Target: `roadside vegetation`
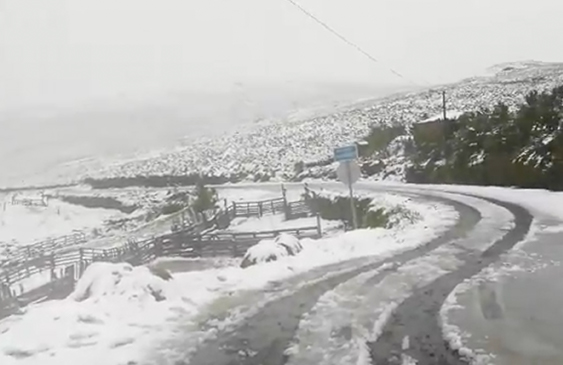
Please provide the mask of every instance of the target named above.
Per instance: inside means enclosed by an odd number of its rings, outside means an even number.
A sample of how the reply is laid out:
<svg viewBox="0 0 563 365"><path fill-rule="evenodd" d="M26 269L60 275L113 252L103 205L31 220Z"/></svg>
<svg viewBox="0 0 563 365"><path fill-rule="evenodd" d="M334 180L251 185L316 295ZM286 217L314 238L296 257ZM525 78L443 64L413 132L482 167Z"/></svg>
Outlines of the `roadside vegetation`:
<svg viewBox="0 0 563 365"><path fill-rule="evenodd" d="M401 206L397 206L392 208L384 207L377 207L371 198L361 197L354 197L353 199L358 221L358 228L391 228L403 221L413 222L419 219L418 215ZM348 228L353 226L350 206L350 197L344 196L325 196L311 192L304 195L305 201L313 213L319 214L321 218L328 220L342 220Z"/></svg>

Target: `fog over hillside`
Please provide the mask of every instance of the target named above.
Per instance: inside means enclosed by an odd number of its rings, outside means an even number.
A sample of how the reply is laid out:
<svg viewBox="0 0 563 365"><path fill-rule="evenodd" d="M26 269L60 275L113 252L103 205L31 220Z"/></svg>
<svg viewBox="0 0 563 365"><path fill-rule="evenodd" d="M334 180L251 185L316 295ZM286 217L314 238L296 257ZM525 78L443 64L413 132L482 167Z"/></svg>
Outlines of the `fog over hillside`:
<svg viewBox="0 0 563 365"><path fill-rule="evenodd" d="M443 0L350 1L300 0L300 4L378 60L374 63L313 21L286 1L238 0L166 0L0 0L0 169L0 185L31 183L31 175L54 174L53 167L64 162L87 159L95 155L128 155L138 150L148 152L200 134L214 135L248 123L288 117L292 120L312 117L305 109L319 112L334 108L334 104L375 97L406 87L423 87L450 82L474 75L499 62L528 59L555 61L563 59L563 50L560 45L562 2L554 0L537 0L532 8L527 1L504 0L467 2Z"/></svg>
<svg viewBox="0 0 563 365"><path fill-rule="evenodd" d="M320 84L316 85L292 84L277 86L248 86L239 83L227 92L185 92L166 95L159 99L128 101L113 100L109 102L93 103L74 108L57 109L53 108L35 111L4 113L2 123L3 131L0 137L0 164L7 170L0 178L0 185L33 183L37 175L51 176L56 170L65 170L61 165L68 163L72 165L89 163L94 159L109 157L130 157L137 153L187 144L201 136L216 136L236 129L252 127L286 119L307 117L330 111L337 107L363 98L380 96L398 90L397 87L380 87L361 85Z"/></svg>

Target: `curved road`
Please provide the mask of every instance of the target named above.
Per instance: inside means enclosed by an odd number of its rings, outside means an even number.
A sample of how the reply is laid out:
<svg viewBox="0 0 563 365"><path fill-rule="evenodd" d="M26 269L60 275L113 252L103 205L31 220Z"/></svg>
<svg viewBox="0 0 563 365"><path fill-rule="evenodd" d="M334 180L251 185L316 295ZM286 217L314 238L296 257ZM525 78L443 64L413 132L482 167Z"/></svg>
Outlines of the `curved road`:
<svg viewBox="0 0 563 365"><path fill-rule="evenodd" d="M469 278L499 258L501 254L523 239L529 230L532 220L530 213L520 206L490 199L471 197L507 210L512 215L514 224L508 231L502 223L485 227L478 209L451 194L441 194L409 188L398 192L431 201L439 201L453 206L459 213L459 222L440 237L419 248L405 252L383 261L367 258L345 262L318 269L276 288L265 290L264 295L278 291L280 295L271 297L260 305L258 310L251 311L249 306L236 309L249 312L244 321L228 325L221 322L227 318L215 318L202 324L206 330L213 328L216 335L202 341L197 347L195 352L175 364L210 365L283 365L293 363L304 365L318 365L322 360L291 360L292 355L287 350L295 342L302 318L307 314L314 314L314 306L324 294L342 284L362 274L370 277L362 285L366 295L371 291L381 295L383 282L396 275L406 275L402 269L422 258L439 260L443 257L453 258L457 263L429 282L420 281L421 285L414 285L386 323L380 335L372 341L366 341L371 363L379 365L409 363L421 365L456 365L466 363L460 355L450 350L444 342L438 320L438 313L445 299L454 288L465 279ZM484 250L478 250L488 238L498 236ZM340 364L335 357L321 362ZM339 335L350 341L352 336L344 332ZM378 302L369 302L376 308ZM485 228L498 235L489 234ZM254 304L262 298L258 295Z"/></svg>

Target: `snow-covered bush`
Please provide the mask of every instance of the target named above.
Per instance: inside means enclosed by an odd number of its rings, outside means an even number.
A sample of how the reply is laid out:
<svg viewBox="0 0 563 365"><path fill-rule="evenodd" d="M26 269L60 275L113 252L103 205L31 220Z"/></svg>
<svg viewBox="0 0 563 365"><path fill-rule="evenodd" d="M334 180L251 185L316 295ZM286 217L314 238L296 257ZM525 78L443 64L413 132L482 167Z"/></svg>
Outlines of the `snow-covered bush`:
<svg viewBox="0 0 563 365"><path fill-rule="evenodd" d="M262 240L257 244L248 249L244 256L240 266L243 268L261 263L267 262L276 261L283 257L294 256L300 252L303 247L297 238L288 234L281 234L273 240L268 239Z"/></svg>
<svg viewBox="0 0 563 365"><path fill-rule="evenodd" d="M117 264L111 263L98 262L90 265L83 274L69 298L79 302L88 300L95 301L105 298L114 296L134 300L153 300L160 301L166 299L166 295L164 286L165 280L151 272L148 267L135 267L126 263L121 263Z"/></svg>

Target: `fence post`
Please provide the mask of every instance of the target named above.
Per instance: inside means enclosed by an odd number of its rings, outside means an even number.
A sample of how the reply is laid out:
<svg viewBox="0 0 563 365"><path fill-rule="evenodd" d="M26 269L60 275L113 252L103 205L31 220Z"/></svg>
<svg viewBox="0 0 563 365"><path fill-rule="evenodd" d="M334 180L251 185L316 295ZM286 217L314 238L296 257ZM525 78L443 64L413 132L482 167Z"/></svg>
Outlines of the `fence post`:
<svg viewBox="0 0 563 365"><path fill-rule="evenodd" d="M50 263L50 267L51 281L57 279L55 269L56 269L55 262L55 253L53 253L51 254Z"/></svg>
<svg viewBox="0 0 563 365"><path fill-rule="evenodd" d="M83 273L84 269L84 250L85 249L81 248L79 250L79 261L78 272L78 276L81 277Z"/></svg>
<svg viewBox="0 0 563 365"><path fill-rule="evenodd" d="M233 252L233 256L234 258L238 257L238 249L237 245L238 247L236 240L233 240L233 247L232 245Z"/></svg>
<svg viewBox="0 0 563 365"><path fill-rule="evenodd" d="M152 244L155 257L156 258L161 257L163 254L162 244L162 240L161 238L157 238L152 241Z"/></svg>
<svg viewBox="0 0 563 365"><path fill-rule="evenodd" d="M322 230L321 223L321 219L319 214L316 215L317 226L317 230L319 238L322 237Z"/></svg>
<svg viewBox="0 0 563 365"><path fill-rule="evenodd" d="M263 203L261 202L260 201L258 205L259 209L259 216L262 217L263 215Z"/></svg>
<svg viewBox="0 0 563 365"><path fill-rule="evenodd" d="M197 250L196 248L198 257L203 257L203 247L201 235L198 235L197 238L197 244L196 242Z"/></svg>
<svg viewBox="0 0 563 365"><path fill-rule="evenodd" d="M234 202L232 203L233 209L233 218L236 218L237 216L237 207L236 202Z"/></svg>

